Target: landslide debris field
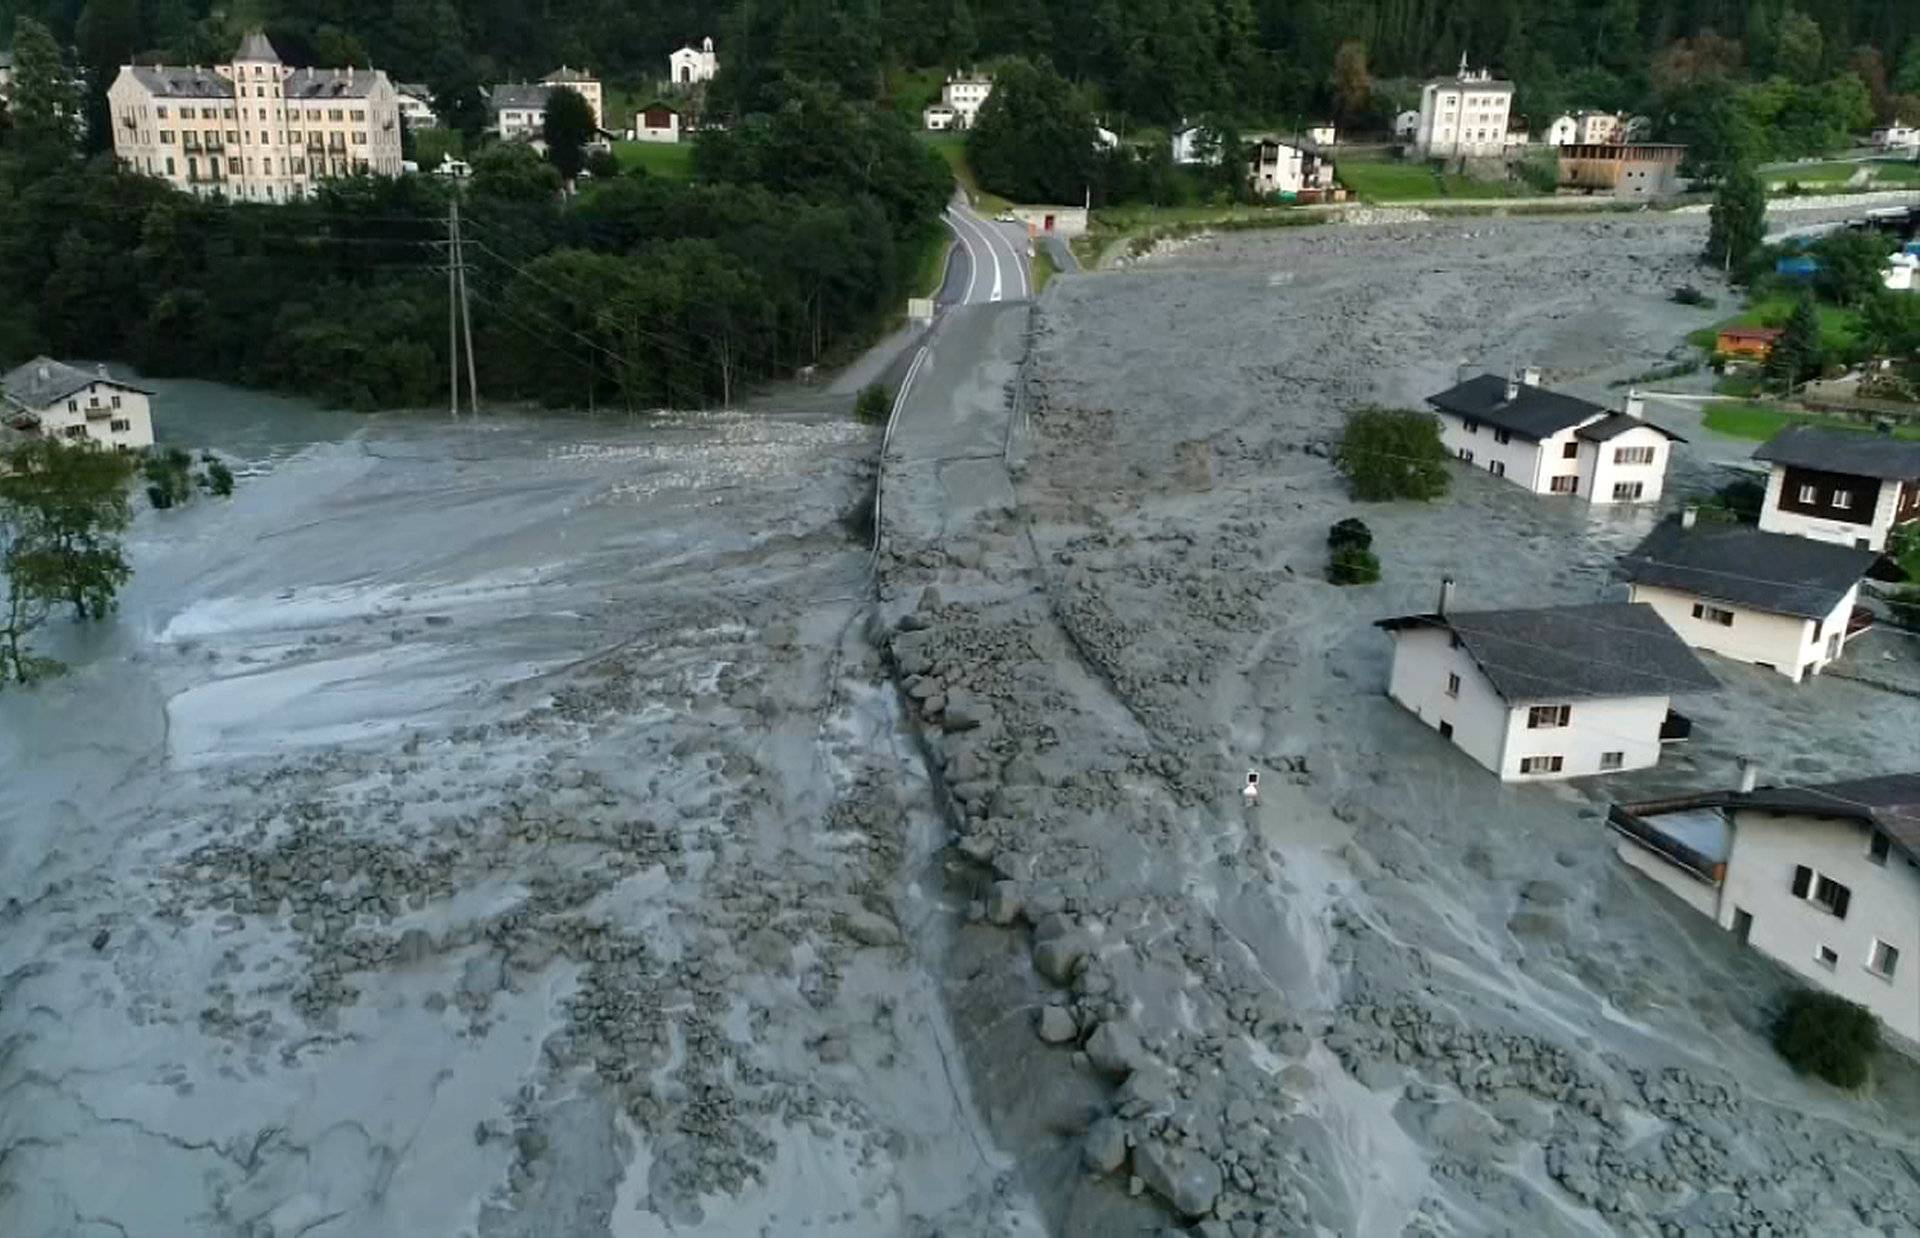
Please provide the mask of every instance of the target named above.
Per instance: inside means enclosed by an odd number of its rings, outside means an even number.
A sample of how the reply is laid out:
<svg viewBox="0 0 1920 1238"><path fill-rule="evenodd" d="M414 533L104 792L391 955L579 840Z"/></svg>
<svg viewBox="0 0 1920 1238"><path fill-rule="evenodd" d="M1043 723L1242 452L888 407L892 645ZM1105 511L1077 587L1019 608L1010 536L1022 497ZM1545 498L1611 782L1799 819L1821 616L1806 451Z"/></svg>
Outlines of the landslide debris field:
<svg viewBox="0 0 1920 1238"><path fill-rule="evenodd" d="M496 418L456 429L415 419L329 420L238 392L167 387L156 411L179 438L243 454L235 500L139 519L133 549L139 572L103 647L68 649L75 673L34 693L0 695L0 873L0 1232L20 1238L701 1235L1036 1233L971 1110L935 981L913 961L948 922L902 883L941 841L890 689L862 629L872 596L863 516L876 434L847 420L736 415L618 421ZM307 443L257 440L273 422L308 433Z"/></svg>
<svg viewBox="0 0 1920 1238"><path fill-rule="evenodd" d="M1785 978L1617 862L1599 813L1609 795L1724 783L1747 755L1776 777L1813 779L1915 765L1920 700L1830 676L1806 686L1717 661L1722 694L1686 703L1698 737L1653 773L1605 783L1506 789L1382 697L1388 650L1372 619L1429 604L1446 572L1462 606L1589 599L1654 516L1543 501L1472 473L1439 505L1367 507L1386 580L1342 591L1321 582L1327 526L1350 513L1325 448L1348 403L1406 403L1448 381L1460 359L1600 383L1650 367L1707 314L1665 302L1701 241L1694 223L1613 219L1343 228L1195 243L1117 274L1057 279L1038 310L1010 302L955 310L940 329L892 439L876 610L865 519L878 433L835 416L739 414L635 420L346 418L202 385L164 384L155 417L175 441L237 458L236 498L138 518L122 614L53 648L74 672L0 708L0 1234L90 1237L872 1236L1872 1233L1920 1233L1920 1082L1895 1059L1865 1099L1794 1078L1763 1039ZM1675 472L1680 488L1714 485L1745 446L1696 436ZM1877 677L1914 682L1912 648L1876 633ZM1249 816L1237 794L1247 767L1265 771L1265 801Z"/></svg>
<svg viewBox="0 0 1920 1238"><path fill-rule="evenodd" d="M1463 468L1450 497L1431 506L1350 504L1326 456L1345 406L1411 402L1449 382L1461 358L1495 371L1527 363L1595 398L1618 398L1601 380L1645 370L1710 314L1669 304L1703 238L1684 221L1608 219L1318 229L1206 240L1119 274L1057 280L1036 310L1002 309L991 333L997 376L1021 394L1009 428L1006 389L963 391L955 415L976 425L970 448L903 426L881 569L893 663L922 717L974 881L972 919L953 944L947 993L982 1107L1059 1234L1423 1234L1912 1234L1920 1231L1920 1094L1912 1065L1885 1054L1877 1092L1858 1099L1792 1075L1765 1040L1787 977L1620 863L1602 816L1610 797L1727 784L1748 756L1773 780L1814 780L1915 766L1920 700L1830 676L1800 687L1757 669L1710 659L1723 691L1683 702L1697 737L1644 775L1507 788L1383 696L1390 650L1373 619L1432 607L1442 574L1457 578L1460 608L1617 598L1608 567L1656 518L1548 500ZM1384 582L1339 590L1322 581L1328 526L1353 514L1372 524ZM1695 441L1674 474L1681 493L1725 478L1708 460L1745 454L1703 439L1695 413L1654 414ZM1913 643L1884 637L1855 656L1911 662ZM1264 771L1265 798L1248 812L1237 794L1247 768Z"/></svg>

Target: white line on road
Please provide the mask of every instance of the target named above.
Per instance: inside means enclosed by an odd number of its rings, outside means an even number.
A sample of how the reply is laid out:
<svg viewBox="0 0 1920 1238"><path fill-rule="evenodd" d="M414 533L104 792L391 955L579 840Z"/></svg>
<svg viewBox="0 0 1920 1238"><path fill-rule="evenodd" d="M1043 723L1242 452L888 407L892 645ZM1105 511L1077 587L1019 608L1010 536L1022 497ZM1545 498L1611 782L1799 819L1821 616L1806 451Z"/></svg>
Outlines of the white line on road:
<svg viewBox="0 0 1920 1238"><path fill-rule="evenodd" d="M977 219L971 216L969 212L955 211L954 215L956 219L982 240L993 263L993 282L989 300L994 303L1003 300L1004 278L998 250L994 245L991 234ZM969 302L972 300L970 289Z"/></svg>
<svg viewBox="0 0 1920 1238"><path fill-rule="evenodd" d="M923 343L896 393L884 434L876 470L876 487L873 516L873 537L870 555L870 566L877 561L880 543L886 460L899 417L918 374L929 354L929 345Z"/></svg>

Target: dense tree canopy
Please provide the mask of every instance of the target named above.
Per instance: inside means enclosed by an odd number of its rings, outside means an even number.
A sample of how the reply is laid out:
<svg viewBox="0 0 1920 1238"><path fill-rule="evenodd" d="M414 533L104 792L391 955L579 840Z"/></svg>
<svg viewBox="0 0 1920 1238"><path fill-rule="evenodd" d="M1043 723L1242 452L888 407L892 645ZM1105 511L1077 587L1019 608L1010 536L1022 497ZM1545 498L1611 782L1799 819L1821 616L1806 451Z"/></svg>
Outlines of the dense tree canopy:
<svg viewBox="0 0 1920 1238"><path fill-rule="evenodd" d="M1044 62L1036 66L1017 59L1001 66L995 85L967 139L968 160L983 183L1018 201L1066 203L1081 201L1095 175L1095 124L1091 113L1072 86Z"/></svg>

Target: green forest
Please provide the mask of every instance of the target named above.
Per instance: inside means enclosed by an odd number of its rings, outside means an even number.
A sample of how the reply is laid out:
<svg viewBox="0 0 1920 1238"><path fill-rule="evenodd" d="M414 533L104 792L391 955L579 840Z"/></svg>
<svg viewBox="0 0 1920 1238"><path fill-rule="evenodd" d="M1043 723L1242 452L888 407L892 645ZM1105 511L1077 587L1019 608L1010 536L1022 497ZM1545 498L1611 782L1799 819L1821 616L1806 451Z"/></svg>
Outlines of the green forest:
<svg viewBox="0 0 1920 1238"><path fill-rule="evenodd" d="M923 274L949 184L947 168L913 132L917 105L950 67L992 65L1006 87L983 114L972 152L988 187L1050 200L1165 201L1196 192L1168 167L1161 142L1096 157L1087 139L1096 120L1130 136L1193 118L1221 133L1324 116L1361 130L1383 126L1422 76L1451 69L1463 54L1518 83L1517 113L1541 118L1580 105L1645 112L1661 138L1688 143L1696 173L1827 151L1879 118L1920 118L1920 5L1910 0L1455 0L1102 0L1071 6L1020 0L519 0L250 0L217 9L205 0L0 0L0 42L14 45L21 82L0 120L0 363L41 351L125 360L152 374L195 374L304 391L361 408L445 398L445 187L433 178L339 183L314 202L279 207L200 202L116 171L101 153L104 87L129 59L216 64L256 22L292 64L371 65L430 85L449 124L468 133L477 176L466 191L482 391L561 404L692 405L727 400L745 384L848 353L880 329ZM578 196L563 196L556 171L526 150L482 146L483 84L584 64L630 98L658 89L670 49L712 34L723 63L705 109L729 128L699 137L690 184L603 162ZM75 79L92 137L77 145L42 97Z"/></svg>

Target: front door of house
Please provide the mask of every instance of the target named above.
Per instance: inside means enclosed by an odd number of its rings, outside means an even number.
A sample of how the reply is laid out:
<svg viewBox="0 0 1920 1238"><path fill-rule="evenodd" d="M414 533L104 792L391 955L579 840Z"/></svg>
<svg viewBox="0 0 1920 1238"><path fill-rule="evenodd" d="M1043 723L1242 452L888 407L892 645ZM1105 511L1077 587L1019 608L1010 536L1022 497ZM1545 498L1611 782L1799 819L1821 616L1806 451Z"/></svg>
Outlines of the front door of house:
<svg viewBox="0 0 1920 1238"><path fill-rule="evenodd" d="M1748 943L1753 919L1750 913L1743 909L1735 908L1732 924L1732 932L1737 942L1743 946Z"/></svg>

